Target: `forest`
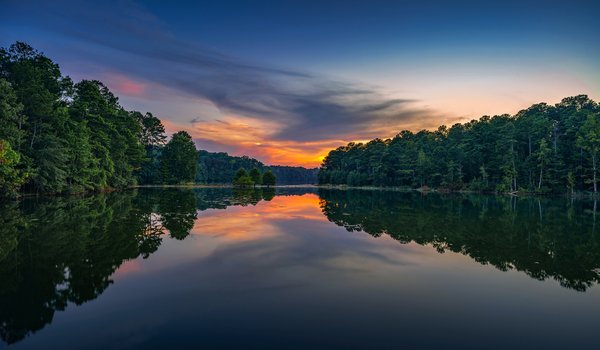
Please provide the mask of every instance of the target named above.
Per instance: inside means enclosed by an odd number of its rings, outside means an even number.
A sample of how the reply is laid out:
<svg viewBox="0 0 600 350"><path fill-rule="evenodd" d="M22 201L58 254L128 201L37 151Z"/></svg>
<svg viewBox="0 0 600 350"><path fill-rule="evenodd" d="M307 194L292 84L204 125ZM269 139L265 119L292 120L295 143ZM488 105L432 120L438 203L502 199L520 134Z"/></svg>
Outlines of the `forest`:
<svg viewBox="0 0 600 350"><path fill-rule="evenodd" d="M136 111L128 111L119 105L118 99L101 81L85 80L75 83L68 77L62 75L59 66L41 53L25 43L18 42L0 50L0 153L0 196L15 196L18 192L38 194L79 193L121 188L158 179L163 183L177 183L195 180L197 152L191 137L185 132L176 132L168 143L162 123L150 113L143 114Z"/></svg>
<svg viewBox="0 0 600 350"><path fill-rule="evenodd" d="M433 188L449 191L556 193L597 192L597 171L600 146L600 105L585 95L569 97L554 105L538 103L513 115L484 116L480 119L447 127L443 125L434 131L402 131L390 139L376 139L366 143L350 143L329 152L319 169L282 166L268 166L253 158L197 150L191 136L185 130L174 133L168 142L161 120L151 114L127 110L120 105L117 97L99 80L85 80L75 83L67 76L63 76L58 65L38 51L24 43L18 42L0 51L0 196L15 196L21 193L34 194L78 193L123 188L135 185L196 183L211 184L231 184L238 169L257 169L262 173L270 169L279 184L311 184L362 186L387 186L413 188Z"/></svg>
<svg viewBox="0 0 600 350"><path fill-rule="evenodd" d="M124 188L135 185L197 183L231 183L236 171L240 168L266 170L266 166L257 160L246 157L233 157L223 153L212 153L197 149L191 136L185 130L174 133L168 142L164 127L159 118L147 113L127 110L120 105L118 99L101 81L85 80L75 83L67 76L63 76L58 65L43 54L25 43L17 42L9 47L0 49L0 150L0 197L14 197L20 194L72 194ZM282 184L309 181L316 184L317 169L273 166L271 170Z"/></svg>
<svg viewBox="0 0 600 350"><path fill-rule="evenodd" d="M517 192L540 193L554 193L597 192L597 180L598 154L600 150L600 105L584 94L566 98L554 105L543 103L536 104L513 115L486 116L463 124L458 123L449 128L443 125L434 131L423 130L418 132L402 131L390 139L375 139L367 143L350 143L329 152L323 162L319 176L319 184L359 186L388 186L412 188L435 188L448 191L469 190L479 192L513 193Z"/></svg>

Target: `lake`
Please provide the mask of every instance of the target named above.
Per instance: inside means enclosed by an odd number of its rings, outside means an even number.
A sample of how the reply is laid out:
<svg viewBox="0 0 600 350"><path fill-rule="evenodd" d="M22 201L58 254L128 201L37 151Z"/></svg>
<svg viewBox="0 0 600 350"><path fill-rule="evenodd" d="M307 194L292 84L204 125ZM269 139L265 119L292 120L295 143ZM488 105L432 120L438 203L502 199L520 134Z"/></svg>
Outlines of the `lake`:
<svg viewBox="0 0 600 350"><path fill-rule="evenodd" d="M439 349L572 348L597 346L600 314L600 235L593 201L573 201L563 198L521 198L505 196L447 195L384 191L283 188L277 190L193 189L141 189L86 197L36 198L0 206L0 349L163 349L184 348L233 349Z"/></svg>

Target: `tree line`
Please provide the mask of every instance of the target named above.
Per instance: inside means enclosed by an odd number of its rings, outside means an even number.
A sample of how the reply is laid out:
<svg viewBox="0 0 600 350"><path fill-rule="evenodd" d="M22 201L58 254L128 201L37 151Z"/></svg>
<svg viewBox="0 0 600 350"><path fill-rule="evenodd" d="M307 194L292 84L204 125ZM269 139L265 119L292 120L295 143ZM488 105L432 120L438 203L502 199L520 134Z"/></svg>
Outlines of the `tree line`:
<svg viewBox="0 0 600 350"><path fill-rule="evenodd" d="M433 187L445 190L470 190L482 192L513 192L560 193L580 191L597 191L598 154L600 150L600 105L584 94L566 98L554 105L543 103L536 104L513 115L486 116L463 124L458 123L449 128L443 125L434 131L423 130L416 133L404 130L391 139L375 139L367 143L350 143L329 152L323 162L318 176L320 184L343 184L353 186Z"/></svg>
<svg viewBox="0 0 600 350"><path fill-rule="evenodd" d="M296 185L313 184L317 184L318 180L317 175L318 177L319 168L306 168L298 166L270 166L270 168L273 173L278 179L278 183L288 185Z"/></svg>
<svg viewBox="0 0 600 350"><path fill-rule="evenodd" d="M67 76L63 76L58 65L38 51L25 43L17 42L9 47L0 49L0 145L0 196L14 195L19 191L29 193L76 193L126 187L134 184L155 181L166 183L176 183L194 180L197 155L193 141L186 132L176 132L167 144L162 123L150 113L143 114L136 111L128 111L119 105L118 99L102 82L95 80L85 80L75 83Z"/></svg>
<svg viewBox="0 0 600 350"><path fill-rule="evenodd" d="M246 156L232 156L224 152L210 152L203 150L199 150L198 167L196 178L196 183L213 184L230 184L234 178L237 171L242 168L249 171L255 168L262 172L270 170L277 179L277 183L283 185L306 184L316 184L317 180L318 168L308 169L303 167L267 165L253 158Z"/></svg>

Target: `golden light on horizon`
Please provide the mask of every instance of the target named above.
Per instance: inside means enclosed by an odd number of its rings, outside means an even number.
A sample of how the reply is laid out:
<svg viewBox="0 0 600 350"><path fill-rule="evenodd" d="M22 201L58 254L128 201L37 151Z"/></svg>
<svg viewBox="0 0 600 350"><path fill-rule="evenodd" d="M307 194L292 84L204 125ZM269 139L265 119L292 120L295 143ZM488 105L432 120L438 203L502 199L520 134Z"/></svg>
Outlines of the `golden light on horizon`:
<svg viewBox="0 0 600 350"><path fill-rule="evenodd" d="M320 198L314 194L306 194L298 196L277 196L269 201L261 201L254 206L230 206L226 210L216 209L210 209L200 213L194 224L191 234L195 235L212 236L222 241L247 241L263 239L279 235L279 231L268 223L280 220L287 220L291 218L300 218L305 220L328 221L323 215L319 205Z"/></svg>
<svg viewBox="0 0 600 350"><path fill-rule="evenodd" d="M219 151L226 151L232 155L239 156L246 155L257 159L268 165L304 166L310 168L319 167L329 151L347 143L345 140L324 140L305 142L290 140L275 140L272 135L279 128L272 124L268 124L259 122L251 123L245 118L231 116L222 120L207 121L191 125L176 123L165 119L163 123L167 131L171 133L181 130L186 130L198 143L208 142L215 146L220 147ZM227 135L226 139L222 135Z"/></svg>

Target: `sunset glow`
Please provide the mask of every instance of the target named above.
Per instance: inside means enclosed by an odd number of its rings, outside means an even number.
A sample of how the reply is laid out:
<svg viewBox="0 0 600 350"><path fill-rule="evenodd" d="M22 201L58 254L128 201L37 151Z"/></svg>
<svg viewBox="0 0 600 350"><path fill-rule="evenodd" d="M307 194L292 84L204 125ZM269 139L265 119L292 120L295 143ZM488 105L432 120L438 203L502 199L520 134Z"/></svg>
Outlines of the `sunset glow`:
<svg viewBox="0 0 600 350"><path fill-rule="evenodd" d="M102 2L91 5L64 3L39 3L33 9L20 2L9 2L10 11L0 13L2 45L7 45L16 40L26 40L63 64L60 68L74 79L99 79L114 91L125 108L152 113L161 119L170 133L184 129L191 134L198 147L209 151L251 156L269 165L319 166L328 151L352 141L392 137L402 130L415 131L477 119L484 115L513 114L537 102L557 103L564 97L585 94L596 100L600 98L600 48L596 44L599 23L588 5L545 5L523 4L517 12L504 5L478 2L442 3L435 6L415 3L358 4L354 6L312 3L294 4L188 4L180 8L170 8L159 2ZM260 8L261 17L232 14L232 7L242 13ZM308 23L315 31L297 31ZM263 23L277 23L276 30L268 29ZM366 18L378 18L373 26Z"/></svg>
<svg viewBox="0 0 600 350"><path fill-rule="evenodd" d="M319 207L319 197L314 194L306 194L301 196L278 196L269 201L263 201L254 206L246 207L242 206L230 207L225 210L214 209L199 213L199 217L196 221L192 230L192 234L206 236L213 236L221 241L246 241L270 238L278 234L278 229L271 224L279 220L300 219L327 222Z"/></svg>
<svg viewBox="0 0 600 350"><path fill-rule="evenodd" d="M362 0L236 0L198 1L122 0L0 0L0 348L14 349L412 349L592 349L598 346L598 317L600 313L600 163L600 0Z"/></svg>
<svg viewBox="0 0 600 350"><path fill-rule="evenodd" d="M109 85L114 91L120 95L127 96L142 96L145 91L145 86L141 83L137 82L131 78L125 75L121 74L116 74L112 73L107 75L107 81Z"/></svg>
<svg viewBox="0 0 600 350"><path fill-rule="evenodd" d="M324 140L307 142L293 141L286 141L274 139L270 136L277 127L265 125L261 127L259 122L253 125L249 124L246 119L237 119L232 117L224 121L205 122L192 124L179 124L167 120L163 122L167 131L171 133L180 130L185 130L196 140L199 148L203 148L203 142L210 142L212 146L235 155L247 155L262 160L267 164L276 165L286 165L310 167L318 167L324 157L330 149L335 148L353 140Z"/></svg>

